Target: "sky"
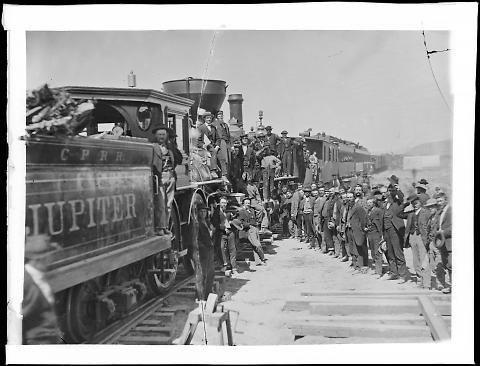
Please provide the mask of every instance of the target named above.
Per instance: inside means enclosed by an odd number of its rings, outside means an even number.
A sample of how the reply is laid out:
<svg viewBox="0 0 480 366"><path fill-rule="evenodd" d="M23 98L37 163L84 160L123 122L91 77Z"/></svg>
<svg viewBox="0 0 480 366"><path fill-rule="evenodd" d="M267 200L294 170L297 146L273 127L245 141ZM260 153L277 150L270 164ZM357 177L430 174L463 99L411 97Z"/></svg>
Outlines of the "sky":
<svg viewBox="0 0 480 366"><path fill-rule="evenodd" d="M97 31L27 32L27 90L38 87L46 83L53 87L71 85L117 87L127 87L127 76L132 69L136 75L138 88L150 88L160 90L164 81L186 77L220 79L228 82L227 94L242 93L244 100L243 107L244 129L256 124L259 109L264 112L264 125L271 125L277 134L286 129L292 137L311 127L313 133L321 132L363 144L371 153L402 152L418 144L451 138L453 98L450 79L449 58L450 51L431 55L431 62L434 73L448 106L444 103L428 65L421 31L279 31L190 31L174 30L170 31ZM450 47L448 31L425 31L428 50L443 50ZM223 109L229 117L228 101L224 101Z"/></svg>

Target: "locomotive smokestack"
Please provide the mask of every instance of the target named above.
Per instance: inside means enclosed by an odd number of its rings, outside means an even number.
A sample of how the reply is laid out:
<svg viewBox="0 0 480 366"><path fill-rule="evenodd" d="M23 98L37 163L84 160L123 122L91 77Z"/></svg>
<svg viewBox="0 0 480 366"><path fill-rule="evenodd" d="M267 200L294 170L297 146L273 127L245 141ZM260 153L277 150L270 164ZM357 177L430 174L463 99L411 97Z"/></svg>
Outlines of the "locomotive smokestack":
<svg viewBox="0 0 480 366"><path fill-rule="evenodd" d="M228 98L228 100L230 108L230 118L236 118L238 122L238 127L242 128L243 126L243 122L242 107L243 99L242 94L230 94Z"/></svg>

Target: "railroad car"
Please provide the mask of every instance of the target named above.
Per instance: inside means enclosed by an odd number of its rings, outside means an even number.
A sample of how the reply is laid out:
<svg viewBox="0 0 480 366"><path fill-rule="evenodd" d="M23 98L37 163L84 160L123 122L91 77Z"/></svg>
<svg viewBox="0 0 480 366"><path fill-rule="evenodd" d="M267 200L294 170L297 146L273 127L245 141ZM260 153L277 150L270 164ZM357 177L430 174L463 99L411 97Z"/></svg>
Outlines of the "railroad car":
<svg viewBox="0 0 480 366"><path fill-rule="evenodd" d="M373 165L372 156L367 149L359 145L324 134L319 134L312 136L302 136L305 140L306 147L311 153L315 152L319 162L320 172L319 179L324 182L331 181L334 173L341 178L346 178L354 176L358 172L368 174L373 171Z"/></svg>
<svg viewBox="0 0 480 366"><path fill-rule="evenodd" d="M195 100L150 89L83 87L63 87L74 100L95 100L93 119L79 135L67 137L33 135L25 137L27 157L26 196L26 225L29 235L47 235L57 246L41 258L46 267L46 278L55 294L57 312L66 341L76 343L87 341L98 331L134 308L147 297L166 292L173 285L180 263L192 273L191 247L192 239L190 222L198 203L205 203L218 190L223 188L224 182L213 178L207 168L193 164L189 158L190 109ZM159 125L166 125L175 131L177 144L184 157L182 164L176 167L177 185L170 217L171 236L155 236L153 224L153 198L158 192L158 181L153 180L152 163L153 155L152 130ZM117 137L101 133L118 126L122 128L123 134Z"/></svg>

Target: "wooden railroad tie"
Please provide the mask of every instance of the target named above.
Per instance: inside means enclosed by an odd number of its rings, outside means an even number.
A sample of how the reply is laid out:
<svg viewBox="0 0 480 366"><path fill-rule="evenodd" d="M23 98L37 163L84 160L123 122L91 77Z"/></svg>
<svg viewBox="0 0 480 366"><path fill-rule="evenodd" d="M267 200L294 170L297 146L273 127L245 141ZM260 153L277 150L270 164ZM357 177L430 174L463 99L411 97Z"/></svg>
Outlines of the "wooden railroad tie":
<svg viewBox="0 0 480 366"><path fill-rule="evenodd" d="M323 340L330 338L350 338L357 343L362 339L388 339L392 342L400 341L409 339L414 342L423 341L427 339L438 341L450 339L450 334L451 298L442 294L434 294L424 291L372 292L333 291L335 292L303 292L301 297L286 302L283 309L288 312L290 321L287 326L292 330L295 340L302 337L324 337Z"/></svg>

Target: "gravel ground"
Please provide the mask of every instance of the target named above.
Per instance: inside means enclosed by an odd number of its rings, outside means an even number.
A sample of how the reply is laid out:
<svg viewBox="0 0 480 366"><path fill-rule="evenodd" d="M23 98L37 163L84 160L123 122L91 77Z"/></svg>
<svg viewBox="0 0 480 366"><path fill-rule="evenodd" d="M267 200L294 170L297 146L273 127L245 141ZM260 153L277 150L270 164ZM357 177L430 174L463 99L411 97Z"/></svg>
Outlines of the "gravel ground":
<svg viewBox="0 0 480 366"><path fill-rule="evenodd" d="M280 241L276 241L267 251L267 265L261 266L255 266L252 262L249 269L242 262L241 273L235 278L227 278L226 285L226 293L232 296L229 301L224 302L225 308L238 312L238 316L233 312L234 339L235 345L282 345L293 344L293 335L286 325L289 316L288 312L283 312L282 309L286 301L299 297L302 291L355 290L394 291L409 291L416 290L415 283L398 284L392 281L386 281L375 279L373 275L365 274L353 275L347 271L349 262L341 262L337 259L308 248L306 244L293 239L287 239ZM411 265L411 255L410 249L405 249L407 264Z"/></svg>

